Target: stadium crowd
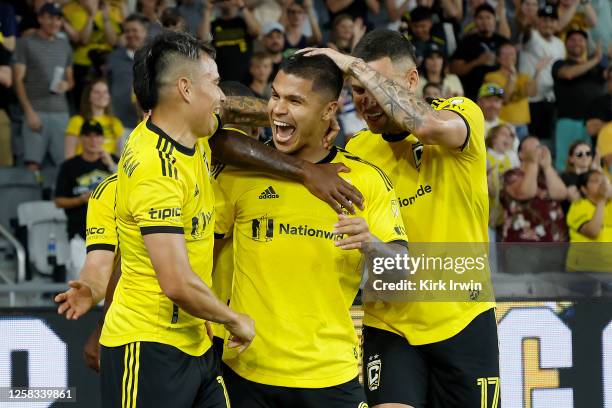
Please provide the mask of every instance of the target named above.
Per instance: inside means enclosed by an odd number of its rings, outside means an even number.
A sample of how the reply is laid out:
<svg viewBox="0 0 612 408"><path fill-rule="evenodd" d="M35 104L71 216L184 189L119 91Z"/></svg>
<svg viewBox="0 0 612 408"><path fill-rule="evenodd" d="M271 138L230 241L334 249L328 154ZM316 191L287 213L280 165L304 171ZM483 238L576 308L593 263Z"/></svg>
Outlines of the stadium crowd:
<svg viewBox="0 0 612 408"><path fill-rule="evenodd" d="M489 3L484 0L330 0L321 3L310 0L63 0L55 3L43 0L0 0L0 167L23 166L35 173L43 185L52 186L46 195L66 211L74 271L81 269L85 254L85 220L88 199L95 187L115 170L124 141L143 116L132 90L132 66L136 49L164 30L186 31L214 45L221 81L238 81L249 87L255 96L266 99L270 96L270 83L284 58L305 47L326 46L348 54L369 29L384 26L401 31L415 47L421 78L419 91L425 99L464 96L477 102L485 116L490 204L490 240L500 242L612 242L612 72L612 14L608 0L501 0ZM342 129L334 143L344 146L351 136L366 125L353 106L350 84L348 80L342 93L338 121ZM270 137L270 130L260 129L260 138ZM56 167L57 173L43 170Z"/></svg>

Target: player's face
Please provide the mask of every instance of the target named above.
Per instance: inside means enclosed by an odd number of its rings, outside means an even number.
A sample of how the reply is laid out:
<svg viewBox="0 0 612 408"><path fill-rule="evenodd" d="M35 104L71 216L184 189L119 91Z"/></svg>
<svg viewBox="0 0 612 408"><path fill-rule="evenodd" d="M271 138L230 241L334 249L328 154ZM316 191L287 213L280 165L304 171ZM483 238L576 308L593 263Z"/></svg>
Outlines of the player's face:
<svg viewBox="0 0 612 408"><path fill-rule="evenodd" d="M538 28L541 35L546 38L550 38L557 31L558 21L557 19L548 17L538 17Z"/></svg>
<svg viewBox="0 0 612 408"><path fill-rule="evenodd" d="M353 100L357 111L363 117L367 124L369 129L374 133L387 133L391 134L403 132L401 126L392 121L386 114L371 93L365 89L361 83L356 79L352 77L351 81L353 94ZM416 88L418 81L418 74L414 65L409 68L394 65L388 56L378 60L367 62L370 67L387 78L392 79L412 92Z"/></svg>
<svg viewBox="0 0 612 408"><path fill-rule="evenodd" d="M486 11L481 11L474 19L474 20L478 33L485 36L489 36L494 33L495 29L495 25L496 23L494 15Z"/></svg>
<svg viewBox="0 0 612 408"><path fill-rule="evenodd" d="M273 140L277 149L288 154L294 153L304 148L321 148L323 135L322 122L329 119L328 115L329 105L320 95L312 91L313 81L279 71L272 84L272 95L268 104L268 112L272 126Z"/></svg>
<svg viewBox="0 0 612 408"><path fill-rule="evenodd" d="M108 87L106 83L102 82L97 82L91 89L90 98L90 102L92 106L97 107L103 109L109 106L110 102L110 95Z"/></svg>
<svg viewBox="0 0 612 408"><path fill-rule="evenodd" d="M203 136L210 135L214 132L216 125L216 121L213 116L214 113L220 113L221 109L221 105L225 99L225 96L218 85L220 79L215 61L207 55L201 55L198 68L194 70L195 81L191 84L194 90L193 102L191 103L195 127L194 131L198 134Z"/></svg>

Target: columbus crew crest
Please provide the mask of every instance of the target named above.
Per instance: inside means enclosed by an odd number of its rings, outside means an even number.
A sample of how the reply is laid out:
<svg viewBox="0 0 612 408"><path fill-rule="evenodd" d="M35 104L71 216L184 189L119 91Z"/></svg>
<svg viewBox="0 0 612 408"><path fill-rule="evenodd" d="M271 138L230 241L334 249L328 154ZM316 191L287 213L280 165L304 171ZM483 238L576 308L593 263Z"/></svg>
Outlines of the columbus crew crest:
<svg viewBox="0 0 612 408"><path fill-rule="evenodd" d="M422 162L422 158L424 150L424 146L421 142L417 142L412 144L412 153L415 165L418 171L418 168L419 170Z"/></svg>
<svg viewBox="0 0 612 408"><path fill-rule="evenodd" d="M370 360L367 365L366 370L367 374L368 388L371 391L377 390L379 388L380 384L381 373L382 363L378 355L369 358Z"/></svg>

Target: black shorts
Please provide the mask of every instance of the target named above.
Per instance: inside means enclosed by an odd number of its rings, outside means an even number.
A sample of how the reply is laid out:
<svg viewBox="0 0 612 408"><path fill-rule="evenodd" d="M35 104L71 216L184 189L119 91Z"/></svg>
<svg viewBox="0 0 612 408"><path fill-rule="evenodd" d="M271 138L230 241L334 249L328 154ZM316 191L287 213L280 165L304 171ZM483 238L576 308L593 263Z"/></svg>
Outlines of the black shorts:
<svg viewBox="0 0 612 408"><path fill-rule="evenodd" d="M223 379L220 374L220 360L212 347L203 355L198 357L191 356L174 347L160 343L146 342L137 342L117 347L101 347L100 369L101 379L101 393L102 407L107 408L169 408L229 408L230 406Z"/></svg>
<svg viewBox="0 0 612 408"><path fill-rule="evenodd" d="M370 406L386 403L398 403L410 405L416 408L465 408L500 407L499 354L497 328L494 311L491 309L479 315L462 331L449 339L435 343L417 346L410 345L405 338L390 332L370 327L363 327L363 374L365 391Z"/></svg>
<svg viewBox="0 0 612 408"><path fill-rule="evenodd" d="M321 388L298 388L266 385L250 381L238 375L224 363L223 370L229 396L233 408L364 408L368 407L362 387L357 378L346 383L331 387Z"/></svg>

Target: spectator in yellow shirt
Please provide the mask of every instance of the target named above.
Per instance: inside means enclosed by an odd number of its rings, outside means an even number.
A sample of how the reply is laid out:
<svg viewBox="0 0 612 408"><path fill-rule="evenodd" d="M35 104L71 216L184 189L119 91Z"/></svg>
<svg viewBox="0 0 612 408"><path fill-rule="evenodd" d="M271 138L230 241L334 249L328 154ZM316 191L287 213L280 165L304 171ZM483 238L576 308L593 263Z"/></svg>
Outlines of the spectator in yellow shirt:
<svg viewBox="0 0 612 408"><path fill-rule="evenodd" d="M531 79L528 75L517 72L517 49L512 43L508 42L501 45L497 51L497 57L500 68L496 71L491 72L485 75L484 82L495 83L504 89L503 104L500 114L500 118L505 122L514 125L516 130L517 134L521 139L528 135L527 125L531 123L528 97L537 95L537 83L539 75L542 70L551 59L546 58L539 61L536 67L534 76Z"/></svg>
<svg viewBox="0 0 612 408"><path fill-rule="evenodd" d="M601 156L603 163L605 169L609 178L612 177L612 122L609 122L603 126L598 134L597 143L597 153Z"/></svg>
<svg viewBox="0 0 612 408"><path fill-rule="evenodd" d="M108 85L105 79L100 78L94 81L87 86L83 92L80 107L80 113L70 118L66 129L65 146L65 158L69 159L82 152L82 148L80 142L79 133L82 126L87 121L94 120L102 126L104 139L103 148L107 153L119 155L118 148L118 142L122 136L124 131L123 125L117 117L113 115L111 107L111 100Z"/></svg>

